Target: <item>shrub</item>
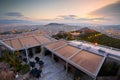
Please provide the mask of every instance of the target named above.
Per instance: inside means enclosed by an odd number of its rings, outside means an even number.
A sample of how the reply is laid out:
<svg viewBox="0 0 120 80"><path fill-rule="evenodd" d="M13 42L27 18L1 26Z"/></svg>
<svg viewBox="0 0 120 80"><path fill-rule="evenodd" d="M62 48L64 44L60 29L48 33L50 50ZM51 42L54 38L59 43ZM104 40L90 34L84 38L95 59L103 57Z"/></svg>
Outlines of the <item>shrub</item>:
<svg viewBox="0 0 120 80"><path fill-rule="evenodd" d="M23 65L22 65L21 69L21 73L22 75L25 74L30 71L30 66L27 64Z"/></svg>

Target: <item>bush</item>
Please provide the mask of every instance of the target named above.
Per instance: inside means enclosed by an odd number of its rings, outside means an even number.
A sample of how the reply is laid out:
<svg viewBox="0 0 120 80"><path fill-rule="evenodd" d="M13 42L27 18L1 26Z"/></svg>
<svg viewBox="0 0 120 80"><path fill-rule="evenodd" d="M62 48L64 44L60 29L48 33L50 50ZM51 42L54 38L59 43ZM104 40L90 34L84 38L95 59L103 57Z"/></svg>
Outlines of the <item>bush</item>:
<svg viewBox="0 0 120 80"><path fill-rule="evenodd" d="M21 69L21 73L22 75L25 74L30 71L30 66L27 64L23 65L22 65Z"/></svg>
<svg viewBox="0 0 120 80"><path fill-rule="evenodd" d="M20 72L22 68L22 65L18 65L14 68L16 72Z"/></svg>
<svg viewBox="0 0 120 80"><path fill-rule="evenodd" d="M30 62L29 64L33 69L35 66L35 62Z"/></svg>

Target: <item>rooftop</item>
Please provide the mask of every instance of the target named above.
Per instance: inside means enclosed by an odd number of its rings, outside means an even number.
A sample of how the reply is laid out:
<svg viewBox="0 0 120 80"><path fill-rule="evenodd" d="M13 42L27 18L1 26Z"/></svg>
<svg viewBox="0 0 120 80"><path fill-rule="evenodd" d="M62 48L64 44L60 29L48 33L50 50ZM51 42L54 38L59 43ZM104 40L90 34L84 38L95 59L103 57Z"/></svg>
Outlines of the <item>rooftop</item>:
<svg viewBox="0 0 120 80"><path fill-rule="evenodd" d="M46 47L47 48L52 50L56 48L57 47L59 47L65 44L67 44L67 41L63 40L58 40L58 41L45 45Z"/></svg>
<svg viewBox="0 0 120 80"><path fill-rule="evenodd" d="M98 68L103 58L103 56L100 56L87 51L83 50L81 51L69 60L71 60L71 61L75 63L89 71L94 74L97 72L97 68ZM86 56L87 56L87 57L86 58Z"/></svg>
<svg viewBox="0 0 120 80"><path fill-rule="evenodd" d="M14 38L11 39L3 40L3 42L1 41L2 44L7 45L5 46L11 49L16 50L26 49L24 48L28 47L27 48L38 46L40 46L42 44L51 42L55 40L56 39L53 39L47 36L39 35L31 35L33 36L29 36L25 37L27 36Z"/></svg>
<svg viewBox="0 0 120 80"><path fill-rule="evenodd" d="M106 46L100 45L94 45L94 44L83 41L82 41L72 40L74 41L70 41L69 44L75 46L79 48L81 48L94 53L100 55L106 56L107 54L114 55L120 57L120 49L118 49Z"/></svg>
<svg viewBox="0 0 120 80"><path fill-rule="evenodd" d="M48 43L50 44L43 46L52 52L54 54L58 56L70 64L71 64L77 68L81 70L87 74L93 77L96 77L106 57L106 56L94 53L90 51L88 51L84 49L73 45L68 42L62 40L58 40L58 41L52 43ZM54 44L54 48L53 46Z"/></svg>
<svg viewBox="0 0 120 80"><path fill-rule="evenodd" d="M64 57L64 58L68 58L73 55L73 54L79 50L78 48L68 45L63 46L62 48L55 50L55 53Z"/></svg>

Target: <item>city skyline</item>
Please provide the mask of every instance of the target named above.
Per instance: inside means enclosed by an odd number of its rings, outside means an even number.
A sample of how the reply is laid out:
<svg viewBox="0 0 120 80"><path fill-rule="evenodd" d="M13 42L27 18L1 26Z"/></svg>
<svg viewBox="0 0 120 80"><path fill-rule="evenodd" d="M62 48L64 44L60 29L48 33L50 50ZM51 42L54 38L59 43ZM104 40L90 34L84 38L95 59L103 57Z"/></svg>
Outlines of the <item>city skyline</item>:
<svg viewBox="0 0 120 80"><path fill-rule="evenodd" d="M107 25L114 24L119 24L120 16L119 18L120 12L120 1L118 0L98 0L100 1L92 0L83 0L85 1L79 0L35 0L37 1L29 0L21 0L19 1L15 0L1 0L0 3L0 8L1 6L0 13L0 24L7 24L24 23L33 24L48 23L52 22L65 23L78 23L95 24L109 24Z"/></svg>

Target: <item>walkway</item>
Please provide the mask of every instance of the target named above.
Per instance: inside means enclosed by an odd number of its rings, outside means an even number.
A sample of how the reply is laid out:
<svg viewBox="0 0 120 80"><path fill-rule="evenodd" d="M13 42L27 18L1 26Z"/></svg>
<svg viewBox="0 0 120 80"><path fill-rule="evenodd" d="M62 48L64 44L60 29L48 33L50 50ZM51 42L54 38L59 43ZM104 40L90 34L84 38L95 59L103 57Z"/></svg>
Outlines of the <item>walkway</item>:
<svg viewBox="0 0 120 80"><path fill-rule="evenodd" d="M44 68L42 70L41 78L38 80L73 80L72 77L74 77L70 74L66 73L62 64L60 63L58 63L54 62L50 56L45 56L41 58L39 54L38 55L34 55L39 57L40 57L40 58L44 63ZM33 59L30 59L30 61L34 61L34 57ZM40 66L36 64L36 67Z"/></svg>

